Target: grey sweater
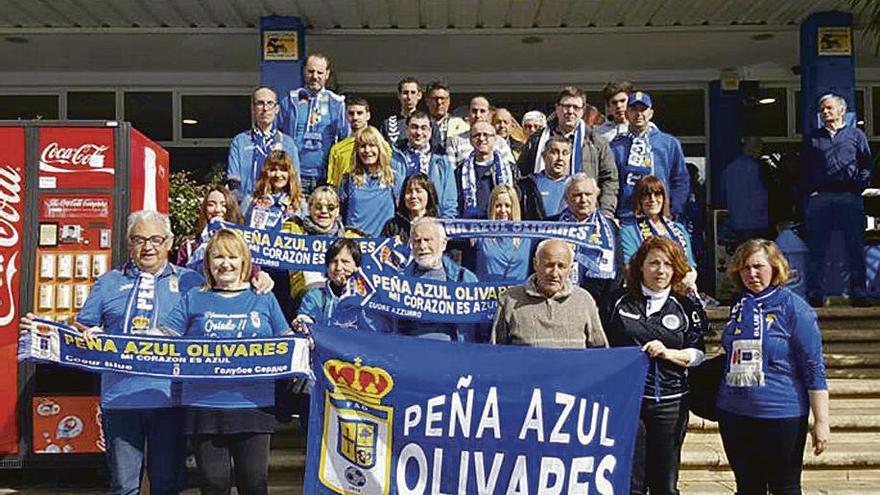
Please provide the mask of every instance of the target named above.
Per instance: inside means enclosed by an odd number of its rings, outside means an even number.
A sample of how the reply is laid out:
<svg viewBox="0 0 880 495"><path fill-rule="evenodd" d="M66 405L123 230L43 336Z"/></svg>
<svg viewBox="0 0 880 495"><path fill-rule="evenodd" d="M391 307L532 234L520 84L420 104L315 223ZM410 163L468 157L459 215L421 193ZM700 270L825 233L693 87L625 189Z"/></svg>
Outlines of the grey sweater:
<svg viewBox="0 0 880 495"><path fill-rule="evenodd" d="M546 296L539 292L535 284L535 275L531 275L524 286L512 287L500 302L495 317L492 333L492 342L497 344L518 345L546 348L569 348L608 347L608 342L599 317L597 306L592 296L584 289L574 286L567 280L562 290L550 297Z"/></svg>

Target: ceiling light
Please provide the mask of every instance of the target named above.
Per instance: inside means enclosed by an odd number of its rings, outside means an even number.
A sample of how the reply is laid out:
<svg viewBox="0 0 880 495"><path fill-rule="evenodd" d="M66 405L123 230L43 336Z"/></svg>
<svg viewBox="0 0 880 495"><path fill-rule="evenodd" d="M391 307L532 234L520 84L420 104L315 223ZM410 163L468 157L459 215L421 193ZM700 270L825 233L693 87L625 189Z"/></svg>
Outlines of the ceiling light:
<svg viewBox="0 0 880 495"><path fill-rule="evenodd" d="M752 41L758 41L758 42L771 40L771 39L775 38L775 35L771 33L762 33L751 36Z"/></svg>
<svg viewBox="0 0 880 495"><path fill-rule="evenodd" d="M28 38L23 37L19 36L8 36L4 38L4 40L10 43L17 44L25 44L29 42Z"/></svg>
<svg viewBox="0 0 880 495"><path fill-rule="evenodd" d="M199 122L195 119L188 119L186 118L182 120L182 123L186 125L197 125L198 123Z"/></svg>
<svg viewBox="0 0 880 495"><path fill-rule="evenodd" d="M521 42L524 44L538 44L543 42L545 38L538 36L527 36L523 38L522 37Z"/></svg>
<svg viewBox="0 0 880 495"><path fill-rule="evenodd" d="M771 97L766 97L768 98L763 98L759 100L758 101L759 104L765 105L772 104L776 102L776 99Z"/></svg>

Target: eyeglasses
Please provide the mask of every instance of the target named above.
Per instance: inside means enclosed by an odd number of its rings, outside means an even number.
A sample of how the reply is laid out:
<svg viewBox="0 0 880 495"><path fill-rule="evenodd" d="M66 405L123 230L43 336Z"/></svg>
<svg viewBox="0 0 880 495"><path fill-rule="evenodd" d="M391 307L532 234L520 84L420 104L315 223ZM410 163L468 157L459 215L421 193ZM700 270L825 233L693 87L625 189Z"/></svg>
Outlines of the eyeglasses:
<svg viewBox="0 0 880 495"><path fill-rule="evenodd" d="M264 101L260 100L254 102L254 107L259 108L263 108L269 110L270 110L276 107L277 103L278 102L272 101Z"/></svg>
<svg viewBox="0 0 880 495"><path fill-rule="evenodd" d="M320 211L332 212L337 210L339 206L334 204L315 204L311 207L315 209L315 210Z"/></svg>
<svg viewBox="0 0 880 495"><path fill-rule="evenodd" d="M493 133L474 133L476 134L471 134L471 137L476 140L483 139L489 139L493 138L497 135Z"/></svg>
<svg viewBox="0 0 880 495"><path fill-rule="evenodd" d="M133 246L138 247L144 246L148 241L153 247L159 246L163 244L167 241L167 237L163 236L156 235L148 237L138 236L140 235L134 235L129 238L129 241Z"/></svg>

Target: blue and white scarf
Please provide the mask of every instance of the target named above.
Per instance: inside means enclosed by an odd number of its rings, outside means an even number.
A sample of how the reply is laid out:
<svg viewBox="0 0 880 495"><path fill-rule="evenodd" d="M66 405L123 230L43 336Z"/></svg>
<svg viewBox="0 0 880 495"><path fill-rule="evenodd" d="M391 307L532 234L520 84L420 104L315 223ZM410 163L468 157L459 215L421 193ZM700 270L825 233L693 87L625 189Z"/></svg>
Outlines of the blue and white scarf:
<svg viewBox="0 0 880 495"><path fill-rule="evenodd" d="M654 161L653 150L648 137L649 130L640 135L630 132L629 137L631 141L628 158L625 169L636 173L641 177L649 175L654 175Z"/></svg>
<svg viewBox="0 0 880 495"><path fill-rule="evenodd" d="M584 277L588 278L609 279L614 279L616 275L614 231L608 218L596 211L583 221L579 221L567 207L560 215L559 222L581 223L591 227L588 235L589 247L582 246L575 250L574 261L585 269ZM573 279L579 278L581 272L576 267L572 271ZM599 250L599 256L595 252L587 254L591 250ZM574 283L579 284L581 280L573 280Z"/></svg>
<svg viewBox="0 0 880 495"><path fill-rule="evenodd" d="M417 150L408 145L407 150L401 153L403 155L406 169L404 174L408 176L418 172L429 176L429 169L432 156L430 145L421 150Z"/></svg>
<svg viewBox="0 0 880 495"><path fill-rule="evenodd" d="M275 231L279 230L284 222L295 214L295 210L290 197L285 191L281 193L265 195L255 199L249 217L249 226L257 229Z"/></svg>
<svg viewBox="0 0 880 495"><path fill-rule="evenodd" d="M282 150L282 139L280 130L278 130L274 121L267 132L263 132L258 126L254 126L251 131L251 139L254 146L254 152L252 155L252 165L251 169L252 179L252 184L256 183L260 174L262 164L268 155L277 150Z"/></svg>
<svg viewBox="0 0 880 495"><path fill-rule="evenodd" d="M680 228L673 222L660 215L660 219L666 230L669 237L677 242L685 253L687 252L687 233ZM647 238L652 237L660 236L657 230L647 216L636 216L636 221L640 242L644 242Z"/></svg>
<svg viewBox="0 0 880 495"><path fill-rule="evenodd" d="M157 321L159 312L158 305L157 288L159 280L159 275L171 267L168 265L156 274L141 271L131 259L123 269L123 273L137 276L128 298L123 325L123 333L131 335L153 335L160 334L156 329L158 328ZM168 282L176 287L177 281L176 275L172 274L173 280Z"/></svg>
<svg viewBox="0 0 880 495"><path fill-rule="evenodd" d="M582 172L582 165L584 141L584 132L585 124L581 120L576 127L572 144L570 171L571 175ZM553 134L548 125L543 131L539 140L537 150L534 167L534 173L536 174L546 169L543 157L546 145Z"/></svg>
<svg viewBox="0 0 880 495"><path fill-rule="evenodd" d="M473 212L478 208L477 195L476 158L476 152L473 152L469 158L462 163L461 182L461 186L464 203L464 211L466 217L468 212ZM491 167L493 182L493 187L502 184L513 186L513 181L512 173L508 164L503 163L498 152L493 150L493 161Z"/></svg>
<svg viewBox="0 0 880 495"><path fill-rule="evenodd" d="M771 287L758 294L753 294L745 290L742 299L731 309L731 318L728 324L728 333L733 327L730 351L728 357L728 368L724 379L727 385L733 387L756 387L765 385L765 362L763 354L763 337L766 330L773 320L764 313L764 309L780 293L778 287Z"/></svg>

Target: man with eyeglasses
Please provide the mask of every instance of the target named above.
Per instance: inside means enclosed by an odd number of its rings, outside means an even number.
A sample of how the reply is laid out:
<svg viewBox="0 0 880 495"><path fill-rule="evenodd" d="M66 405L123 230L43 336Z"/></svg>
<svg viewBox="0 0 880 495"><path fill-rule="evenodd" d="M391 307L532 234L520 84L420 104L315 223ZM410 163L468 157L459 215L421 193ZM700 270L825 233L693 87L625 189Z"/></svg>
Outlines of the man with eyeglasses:
<svg viewBox="0 0 880 495"><path fill-rule="evenodd" d="M139 494L145 456L151 494L177 494L181 490L184 473L184 409L179 407L180 390L167 379L104 372L101 376L101 399L102 419L111 476L111 494ZM172 265L167 259L173 240L170 222L166 215L153 211L138 211L129 216L127 234L130 258L121 269L115 269L98 278L75 321L89 338L100 332L135 335L155 334L158 320L169 313L186 291L204 284L204 277L197 272Z"/></svg>
<svg viewBox="0 0 880 495"><path fill-rule="evenodd" d="M491 122L492 108L488 99L482 95L477 95L472 98L469 105L468 121L471 129L448 139L446 150L450 162L457 165L470 157L474 149L470 133L477 122ZM506 139L497 138L493 135L491 143L494 150L498 152L502 161L512 163L516 161Z"/></svg>
<svg viewBox="0 0 880 495"><path fill-rule="evenodd" d="M456 169L456 182L458 186L459 218L468 218L485 219L492 190L499 184L514 186L513 160L511 155L508 159L499 152L495 146L497 142L495 129L488 121L478 120L472 125L468 135L472 148L472 152L458 163Z"/></svg>
<svg viewBox="0 0 880 495"><path fill-rule="evenodd" d="M281 132L275 122L279 107L276 93L273 89L266 87L257 87L252 94L252 113L253 125L251 129L235 136L230 144L227 167L227 180L230 188L240 204L253 193L258 178L265 159L272 151L284 150L292 159L298 172L300 168L297 146L291 137Z"/></svg>
<svg viewBox="0 0 880 495"><path fill-rule="evenodd" d="M610 145L618 170L620 186L616 215L618 219L633 217L632 195L639 180L648 175L654 175L663 182L668 192L670 210L674 218L683 212L690 193L690 179L680 141L672 135L663 132L651 122L654 112L652 98L648 92L636 91L629 94L626 113L629 131L626 135L617 137Z"/></svg>
<svg viewBox="0 0 880 495"><path fill-rule="evenodd" d="M431 143L432 149L445 150L450 138L467 131L468 125L464 120L449 113L449 109L451 105L451 97L449 86L441 81L433 81L427 85L425 101L432 124L432 132Z"/></svg>
<svg viewBox="0 0 880 495"><path fill-rule="evenodd" d="M345 174L349 173L352 168L352 155L354 148L354 133L368 126L371 116L369 103L363 98L354 96L346 98L346 116L352 131L351 135L335 144L330 151L327 170L327 183L337 188ZM392 147L387 143L383 144L389 156L392 152Z"/></svg>
<svg viewBox="0 0 880 495"><path fill-rule="evenodd" d="M542 132L533 134L526 143L517 162L518 173L523 177L540 173L549 167L543 162L547 144L553 136L560 136L572 143L570 167L570 174L583 173L596 181L600 189L599 204L599 212L609 218L613 218L617 204L618 188L618 171L607 141L597 136L586 125L583 119L586 103L586 96L580 89L569 86L561 89L556 97L555 111L547 121L547 125Z"/></svg>
<svg viewBox="0 0 880 495"><path fill-rule="evenodd" d="M333 145L349 136L351 132L346 116L345 98L325 88L331 73L330 59L321 53L312 53L306 59L303 72L306 87L293 90L279 102L280 108L277 119L278 125L282 131L292 137L298 149L301 167L299 170L303 192L307 196L319 185L327 180L327 166L330 150Z"/></svg>

